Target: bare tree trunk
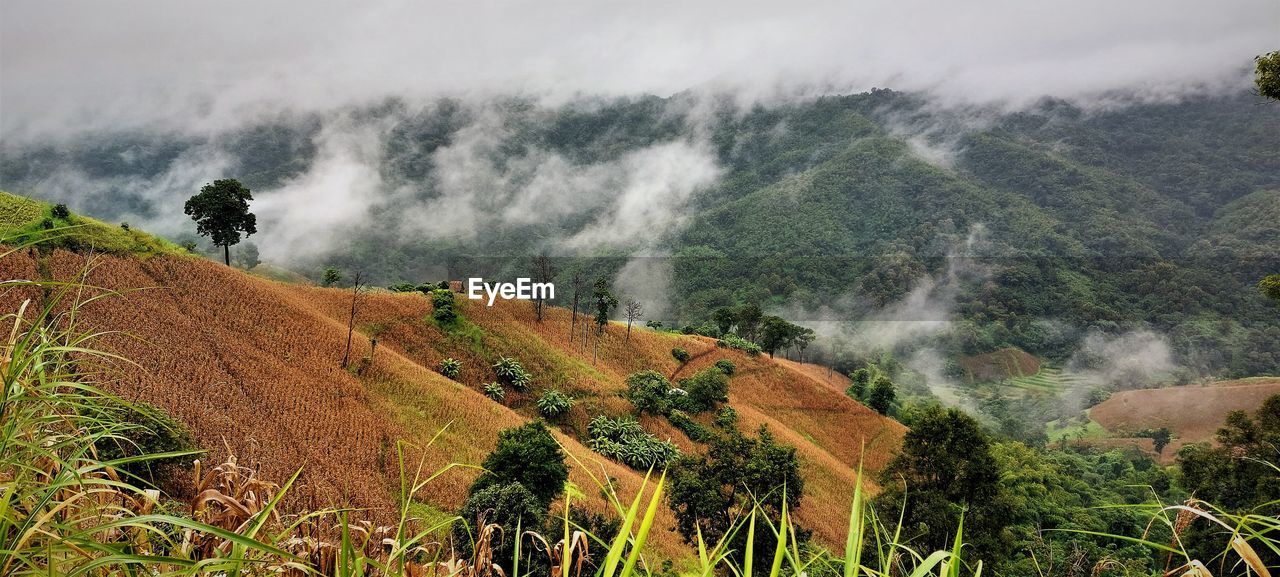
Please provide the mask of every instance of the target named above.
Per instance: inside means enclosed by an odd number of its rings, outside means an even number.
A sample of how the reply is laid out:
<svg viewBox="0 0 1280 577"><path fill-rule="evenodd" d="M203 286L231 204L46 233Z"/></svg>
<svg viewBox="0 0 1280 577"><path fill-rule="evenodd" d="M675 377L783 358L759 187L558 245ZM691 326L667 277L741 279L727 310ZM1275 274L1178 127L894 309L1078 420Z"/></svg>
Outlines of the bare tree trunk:
<svg viewBox="0 0 1280 577"><path fill-rule="evenodd" d="M348 368L354 328L354 323L358 310L359 295L362 287L361 282L361 274L358 270L354 277L353 293L348 326L348 336L345 350L341 365L343 369Z"/></svg>
<svg viewBox="0 0 1280 577"><path fill-rule="evenodd" d="M627 326L626 337L626 341L629 342L630 333L631 331L632 322L633 321L629 320Z"/></svg>
<svg viewBox="0 0 1280 577"><path fill-rule="evenodd" d="M226 266L230 266L229 255L229 245L224 243L224 262Z"/></svg>

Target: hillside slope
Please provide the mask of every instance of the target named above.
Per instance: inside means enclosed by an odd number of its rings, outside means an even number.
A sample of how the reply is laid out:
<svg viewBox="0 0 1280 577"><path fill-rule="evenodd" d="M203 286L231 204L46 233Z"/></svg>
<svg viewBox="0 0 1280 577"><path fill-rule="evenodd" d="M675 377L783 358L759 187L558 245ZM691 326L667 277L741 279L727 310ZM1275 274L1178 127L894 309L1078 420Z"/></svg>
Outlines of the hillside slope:
<svg viewBox="0 0 1280 577"><path fill-rule="evenodd" d="M544 322L538 324L528 303L509 303L486 307L460 300L460 311L469 324L465 331L443 332L429 321L430 301L420 294L366 293L361 298L353 358L368 356L372 337L379 343L363 375L340 368L352 291L283 284L248 275L202 259L180 255L160 255L144 258L101 255L88 267L87 284L121 292L83 307L83 326L103 333L99 345L137 363L114 366L120 376L105 383L122 396L155 404L188 424L214 460L230 452L279 481L302 467L301 486L294 491L293 507L341 504L384 511L393 503L398 472L396 441L403 440L422 448L443 428L439 440L422 454L428 472L453 463L477 464L494 445L498 431L525 422L536 414L531 402L542 389L556 387L580 400L564 424L564 446L595 473L616 479L625 495L637 491L642 474L593 454L574 438L594 414L621 414L631 407L619 395L626 373L649 367L679 378L725 357L740 367L731 382L730 403L739 411L744 431L767 424L780 439L797 446L811 501L823 506L801 507L796 518L829 545L839 541L859 459L872 474L882 468L902 438L903 428L803 374L768 360L717 348L712 340L633 329L629 342L622 326L610 325L593 366L592 351L570 341L570 313L552 308ZM44 253L26 250L0 261L0 278L75 280L86 267L85 256L61 250ZM508 396L505 407L480 394L480 384L494 379L489 366L499 356L517 356L536 377L530 394ZM445 475L416 497L439 509L456 509L475 471L460 470ZM595 511L605 507L586 469L575 467L571 477ZM656 532L657 549L676 558L688 555L675 532ZM458 383L433 370L446 355L463 361ZM0 305L11 310L24 298L40 297L30 291L0 296ZM682 367L669 354L674 345L688 349L694 357ZM679 436L669 425L646 423L656 434ZM664 509L660 523L670 528L673 520ZM694 448L687 439L676 438L683 447Z"/></svg>

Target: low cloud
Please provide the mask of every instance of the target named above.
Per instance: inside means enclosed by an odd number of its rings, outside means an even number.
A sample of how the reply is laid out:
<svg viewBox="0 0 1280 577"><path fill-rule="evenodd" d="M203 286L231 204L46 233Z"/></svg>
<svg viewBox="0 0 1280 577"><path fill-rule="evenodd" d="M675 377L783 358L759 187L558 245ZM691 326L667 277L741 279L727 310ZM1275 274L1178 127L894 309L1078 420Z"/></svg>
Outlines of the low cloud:
<svg viewBox="0 0 1280 577"><path fill-rule="evenodd" d="M1178 367L1167 339L1160 334L1147 330L1139 330L1111 336L1096 332L1087 334L1076 352L1066 365L1066 369L1080 377L1086 382L1118 388L1137 388L1151 386L1169 378Z"/></svg>

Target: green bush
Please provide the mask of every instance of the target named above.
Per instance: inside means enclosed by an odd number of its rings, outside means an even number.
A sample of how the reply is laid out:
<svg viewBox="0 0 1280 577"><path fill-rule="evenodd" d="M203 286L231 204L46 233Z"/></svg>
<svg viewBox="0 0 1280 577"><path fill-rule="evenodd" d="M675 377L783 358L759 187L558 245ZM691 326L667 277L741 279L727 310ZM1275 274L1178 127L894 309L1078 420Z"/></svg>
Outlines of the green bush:
<svg viewBox="0 0 1280 577"><path fill-rule="evenodd" d="M474 491L468 496L458 514L465 523L455 523L453 530L454 544L464 558L469 558L474 553L473 534L469 533L469 527L482 527L487 524L495 523L502 527L502 537L491 540L494 547L493 558L496 563L509 565L514 556L515 539L518 534L517 528L535 528L541 526L546 515L547 506L519 482L507 481Z"/></svg>
<svg viewBox="0 0 1280 577"><path fill-rule="evenodd" d="M717 342L717 346L731 348L744 351L751 356L757 356L763 351L757 344L732 333L727 333L720 338Z"/></svg>
<svg viewBox="0 0 1280 577"><path fill-rule="evenodd" d="M487 488L512 482L516 482L522 485L540 501L543 511L563 490L568 474L564 460L565 456L560 446L542 422L532 422L519 427L504 430L499 433L496 449L483 460L482 466L485 471L473 484L469 492L474 493Z"/></svg>
<svg viewBox="0 0 1280 577"><path fill-rule="evenodd" d="M713 409L719 403L728 402L728 377L718 367L708 367L698 372L692 377L680 381L681 388L688 393L682 408L692 413L699 413Z"/></svg>
<svg viewBox="0 0 1280 577"><path fill-rule="evenodd" d="M629 375L626 380L627 387L626 397L635 408L638 413L647 413L655 415L665 415L670 409L669 392L671 388L670 384L662 374L652 370L644 370Z"/></svg>
<svg viewBox="0 0 1280 577"><path fill-rule="evenodd" d="M526 371L518 360L508 357L502 357L492 367L501 382L511 386L518 391L526 390L532 381L532 375Z"/></svg>
<svg viewBox="0 0 1280 577"><path fill-rule="evenodd" d="M483 385L483 391L486 396L495 401L500 403L504 401L506 392L502 384L495 382L491 382Z"/></svg>
<svg viewBox="0 0 1280 577"><path fill-rule="evenodd" d="M671 350L671 354L675 360L681 363L687 363L690 357L688 351L682 348L676 347Z"/></svg>
<svg viewBox="0 0 1280 577"><path fill-rule="evenodd" d="M451 379L457 379L460 373L461 365L458 360L451 358L446 358L441 361L439 373Z"/></svg>
<svg viewBox="0 0 1280 577"><path fill-rule="evenodd" d="M438 322L443 325L448 325L454 323L458 317L455 307L455 294L446 288L432 290L430 294L433 306L432 317Z"/></svg>
<svg viewBox="0 0 1280 577"><path fill-rule="evenodd" d="M731 361L727 359L721 359L715 362L715 367L717 368L727 376L732 376L736 369L736 365Z"/></svg>
<svg viewBox="0 0 1280 577"><path fill-rule="evenodd" d="M661 441L644 430L637 421L631 418L611 418L603 415L595 418L588 425L588 446L602 455L619 461L637 470L647 470L651 468L662 468L680 455L677 447L669 441Z"/></svg>
<svg viewBox="0 0 1280 577"><path fill-rule="evenodd" d="M569 397L559 391L553 389L547 391L540 397L536 403L540 413L547 419L553 419L563 415L569 411L573 404L573 400Z"/></svg>
<svg viewBox="0 0 1280 577"><path fill-rule="evenodd" d="M725 406L718 410L714 421L714 425L722 429L730 430L737 426L738 418L738 414L736 410L729 406Z"/></svg>
<svg viewBox="0 0 1280 577"><path fill-rule="evenodd" d="M686 434L692 441L703 443L710 441L714 437L714 433L709 429L693 420L688 413L674 408L667 416L671 424Z"/></svg>
<svg viewBox="0 0 1280 577"><path fill-rule="evenodd" d="M70 217L70 212L66 204L59 203L53 206L50 213L53 218L58 219L65 220Z"/></svg>

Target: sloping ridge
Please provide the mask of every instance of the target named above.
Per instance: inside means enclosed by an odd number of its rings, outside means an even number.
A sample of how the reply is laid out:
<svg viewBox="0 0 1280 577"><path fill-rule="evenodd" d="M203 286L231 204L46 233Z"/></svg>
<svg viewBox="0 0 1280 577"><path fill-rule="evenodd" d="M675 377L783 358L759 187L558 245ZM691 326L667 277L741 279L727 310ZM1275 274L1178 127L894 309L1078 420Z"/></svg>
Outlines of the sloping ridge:
<svg viewBox="0 0 1280 577"><path fill-rule="evenodd" d="M303 472L288 505L297 509L341 505L368 509L373 517L392 509L398 492L398 441L422 448L440 434L428 451L408 450L407 465L433 472L452 463L478 464L494 446L498 432L536 417L533 401L544 388L558 388L579 399L558 436L569 452L586 466L571 465L571 479L582 491L588 508L602 512L606 507L589 473L614 479L623 495L634 495L644 475L594 454L575 438L594 414L622 414L631 407L620 395L626 374L649 367L681 378L726 357L739 366L731 382L730 403L739 410L744 431L767 425L779 439L798 447L809 504L796 512L797 519L830 546L841 541L859 461L872 479L899 446L904 429L803 373L766 359L716 347L714 340L660 333L612 324L601 341L584 346L581 315L571 341L569 311L553 307L539 323L528 303L500 303L490 308L460 299L459 307L470 328L460 333L442 331L429 320L430 302L420 294L373 292L362 295L351 355L355 366L378 340L369 365L359 373L339 367L346 342L351 291L284 284L251 276L196 257L169 255L140 258L101 255L88 268L87 284L121 292L83 307L82 329L104 332L97 345L133 362L117 364L104 385L127 398L155 404L190 426L210 462L232 453L270 479L282 481L301 468ZM60 280L76 280L87 267L84 255L59 250L43 257L26 250L0 261L0 278L30 278L38 273ZM489 364L499 356L516 356L536 377L531 393L509 395L504 406L487 399L478 388L493 377ZM463 468L444 475L414 497L442 509L458 507L476 470ZM652 542L662 554L681 558L689 554L676 532L657 531ZM459 383L433 370L446 355L463 361ZM696 357L683 367L669 355L675 345L688 349ZM29 292L0 295L0 305L11 311ZM680 436L676 430L648 421L656 434ZM658 522L669 529L674 520L664 507ZM698 450L688 439L676 438L684 448Z"/></svg>

